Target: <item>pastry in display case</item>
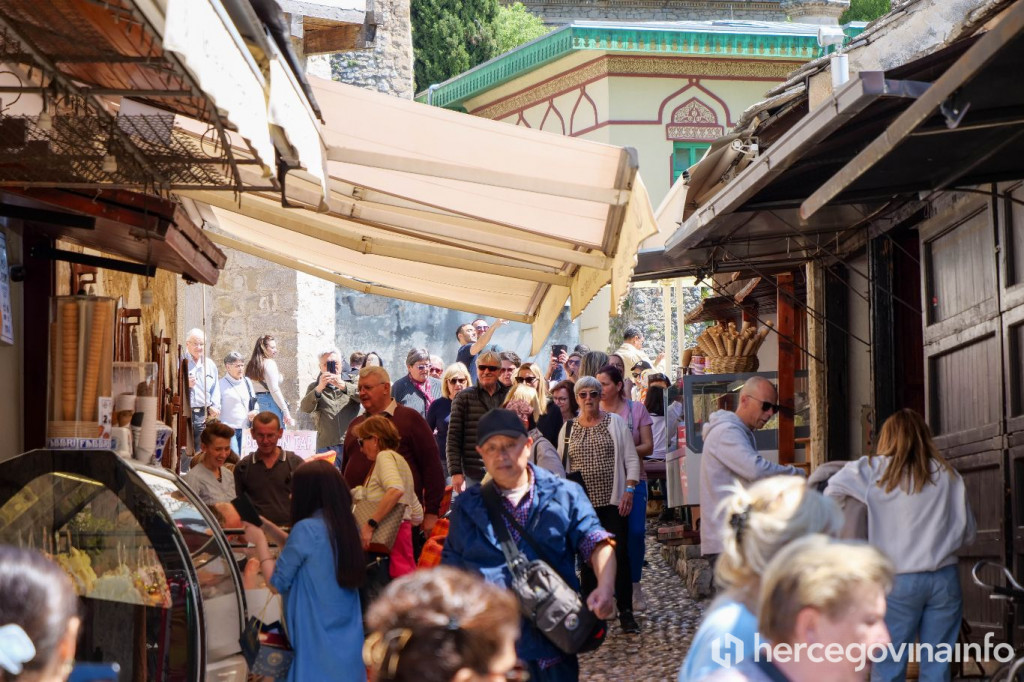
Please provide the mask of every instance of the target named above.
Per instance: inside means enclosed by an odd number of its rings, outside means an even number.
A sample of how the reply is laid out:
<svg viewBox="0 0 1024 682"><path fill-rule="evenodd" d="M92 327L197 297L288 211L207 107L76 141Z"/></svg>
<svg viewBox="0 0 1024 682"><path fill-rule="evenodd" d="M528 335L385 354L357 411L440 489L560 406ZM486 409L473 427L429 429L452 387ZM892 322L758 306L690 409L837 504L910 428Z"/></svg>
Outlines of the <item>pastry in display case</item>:
<svg viewBox="0 0 1024 682"><path fill-rule="evenodd" d="M213 515L174 473L119 457L114 451L36 450L0 461L0 543L39 549L65 570L82 600L83 619L77 657L80 662L118 663L122 680L245 682L247 669L238 647L246 612L238 561Z"/></svg>

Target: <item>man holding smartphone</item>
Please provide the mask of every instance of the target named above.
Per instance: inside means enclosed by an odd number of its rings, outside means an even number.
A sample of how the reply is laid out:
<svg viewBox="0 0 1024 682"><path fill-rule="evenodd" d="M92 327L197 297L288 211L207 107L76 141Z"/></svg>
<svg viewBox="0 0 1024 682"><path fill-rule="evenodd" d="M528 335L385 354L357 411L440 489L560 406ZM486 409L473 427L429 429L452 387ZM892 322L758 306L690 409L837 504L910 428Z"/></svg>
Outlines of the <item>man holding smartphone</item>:
<svg viewBox="0 0 1024 682"><path fill-rule="evenodd" d="M317 453L333 449L338 456L336 463L340 462L346 430L359 411L359 403L356 399L356 385L341 376L341 352L333 347L321 351L319 357L320 373L316 381L310 384L300 403L300 409L312 416L317 432Z"/></svg>

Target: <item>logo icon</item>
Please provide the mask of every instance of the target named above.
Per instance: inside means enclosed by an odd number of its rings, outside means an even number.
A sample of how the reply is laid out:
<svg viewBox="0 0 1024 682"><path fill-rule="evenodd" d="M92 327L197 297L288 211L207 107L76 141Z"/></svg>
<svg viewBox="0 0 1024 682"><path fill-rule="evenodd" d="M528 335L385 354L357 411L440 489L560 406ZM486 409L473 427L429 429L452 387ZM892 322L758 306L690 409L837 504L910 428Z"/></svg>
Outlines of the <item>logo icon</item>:
<svg viewBox="0 0 1024 682"><path fill-rule="evenodd" d="M727 669L744 659L744 646L742 640L727 632L723 637L716 638L712 643L711 650L711 656L713 661Z"/></svg>

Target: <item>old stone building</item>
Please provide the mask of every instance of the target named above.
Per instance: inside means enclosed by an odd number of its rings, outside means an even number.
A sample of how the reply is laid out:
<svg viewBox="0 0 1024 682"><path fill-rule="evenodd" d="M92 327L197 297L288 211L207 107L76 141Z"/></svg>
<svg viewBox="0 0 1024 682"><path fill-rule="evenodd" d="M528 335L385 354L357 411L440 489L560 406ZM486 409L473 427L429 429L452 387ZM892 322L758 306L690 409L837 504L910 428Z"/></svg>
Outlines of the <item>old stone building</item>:
<svg viewBox="0 0 1024 682"><path fill-rule="evenodd" d="M669 0L654 2L649 0L526 0L522 2L530 12L542 18L547 24L558 25L582 19L633 22L658 21L699 21L722 20L777 21L834 24L849 3L845 0Z"/></svg>

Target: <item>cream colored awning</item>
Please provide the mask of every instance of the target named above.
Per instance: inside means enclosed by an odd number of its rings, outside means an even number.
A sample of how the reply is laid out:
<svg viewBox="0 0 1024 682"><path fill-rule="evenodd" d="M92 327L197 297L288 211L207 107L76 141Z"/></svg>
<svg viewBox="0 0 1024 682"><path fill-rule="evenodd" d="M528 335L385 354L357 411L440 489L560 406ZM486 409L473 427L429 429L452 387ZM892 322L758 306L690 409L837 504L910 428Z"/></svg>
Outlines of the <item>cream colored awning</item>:
<svg viewBox="0 0 1024 682"><path fill-rule="evenodd" d="M182 195L212 208L206 211L218 228L209 235L216 242L361 291L520 321L533 324L533 354L539 351L566 301L571 297L571 313L575 318L603 285L611 284L613 309L627 288L640 242L658 229L632 150L512 126L319 79L310 79L326 122L322 133L328 149L329 192L325 212L318 212L320 179L303 171L287 175L288 209L268 195L185 191Z"/></svg>

